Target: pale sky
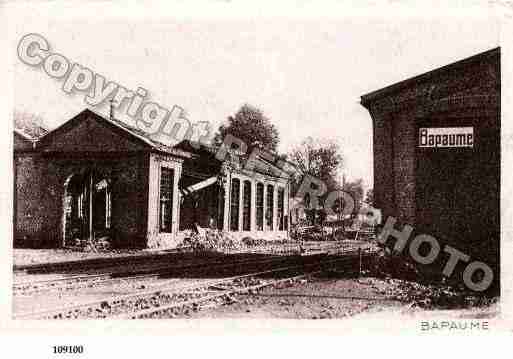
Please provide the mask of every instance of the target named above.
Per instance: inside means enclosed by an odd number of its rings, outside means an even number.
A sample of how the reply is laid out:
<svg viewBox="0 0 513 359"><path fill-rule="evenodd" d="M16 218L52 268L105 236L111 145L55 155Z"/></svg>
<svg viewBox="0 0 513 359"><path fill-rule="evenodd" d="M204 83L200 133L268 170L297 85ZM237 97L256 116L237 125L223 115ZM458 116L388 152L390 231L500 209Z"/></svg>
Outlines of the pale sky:
<svg viewBox="0 0 513 359"><path fill-rule="evenodd" d="M307 136L335 140L340 144L345 161L344 172L349 179L363 178L367 188L372 186L372 124L370 114L358 103L361 95L413 76L495 47L499 45L499 29L494 20L461 18L393 20L359 17L340 19L275 19L231 20L182 18L149 19L133 18L126 20L119 16L114 19L48 17L29 11L13 28L11 45L14 58L17 42L27 33L39 33L45 37L54 51L132 90L142 87L149 91L147 99L170 109L177 104L185 109L191 122L209 121L216 127L245 102L260 107L277 127L281 136L280 151L284 153ZM87 93L65 94L61 89L63 81L51 78L40 68L31 68L15 57L14 62L14 108L42 116L52 129L87 107L83 100ZM107 114L107 107L99 107L92 110Z"/></svg>

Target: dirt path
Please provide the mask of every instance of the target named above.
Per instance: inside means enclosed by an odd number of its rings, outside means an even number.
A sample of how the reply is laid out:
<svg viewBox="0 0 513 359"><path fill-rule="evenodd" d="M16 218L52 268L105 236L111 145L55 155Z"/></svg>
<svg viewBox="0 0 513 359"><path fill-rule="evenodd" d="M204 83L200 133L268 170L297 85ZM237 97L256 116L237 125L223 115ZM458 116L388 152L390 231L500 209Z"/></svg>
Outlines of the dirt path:
<svg viewBox="0 0 513 359"><path fill-rule="evenodd" d="M190 318L274 319L338 319L350 317L366 317L370 318L377 315L414 317L438 313L440 317L471 318L479 318L494 317L498 311L496 305L482 308L476 308L453 310L434 310L428 311L424 309L411 307L411 303L407 303L391 298L389 294L397 291L397 282L374 278L350 278L316 277L296 284L278 288L268 288L256 293L237 296L232 304L209 308L205 308L196 312L191 312L185 317Z"/></svg>
<svg viewBox="0 0 513 359"><path fill-rule="evenodd" d="M316 319L339 318L350 316L370 310L381 310L391 308L402 308L407 306L396 300L389 299L382 293L387 285L384 281L377 286L375 282L370 283L367 279L335 279L327 277L321 278L317 277L312 279L300 282L290 286L279 288L267 288L257 293L237 296L234 303L218 307L204 309L200 311L191 313L188 317L193 318L237 318L241 319L256 318L295 319Z"/></svg>

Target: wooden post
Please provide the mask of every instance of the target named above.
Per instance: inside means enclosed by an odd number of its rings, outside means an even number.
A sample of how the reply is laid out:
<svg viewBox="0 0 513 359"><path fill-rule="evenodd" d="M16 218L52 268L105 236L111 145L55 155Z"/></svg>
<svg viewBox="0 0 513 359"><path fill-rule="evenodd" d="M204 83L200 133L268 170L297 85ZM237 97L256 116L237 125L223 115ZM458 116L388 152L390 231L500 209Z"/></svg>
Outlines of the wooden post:
<svg viewBox="0 0 513 359"><path fill-rule="evenodd" d="M253 179L251 179L251 196L250 217L250 229L251 231L255 231L257 230L256 219L256 190L256 181Z"/></svg>
<svg viewBox="0 0 513 359"><path fill-rule="evenodd" d="M239 181L239 211L238 216L239 214L238 223L238 231L242 231L243 229L243 223L244 203L244 180L240 176Z"/></svg>
<svg viewBox="0 0 513 359"><path fill-rule="evenodd" d="M226 177L227 180L225 184L224 193L224 201L223 222L223 230L226 231L230 231L230 212L231 200L230 202L231 196L231 172L228 172L227 176Z"/></svg>
<svg viewBox="0 0 513 359"><path fill-rule="evenodd" d="M89 187L89 239L92 246L92 244L94 239L93 226L93 173L91 170L90 174Z"/></svg>
<svg viewBox="0 0 513 359"><path fill-rule="evenodd" d="M340 197L339 202L340 200L339 206L340 204L340 210L342 222L342 239L345 239L345 216L344 212L345 206L345 201L342 201L342 191L344 191L345 183L345 176L343 173L342 184L342 189L340 193ZM341 204L344 203L344 205Z"/></svg>
<svg viewBox="0 0 513 359"><path fill-rule="evenodd" d="M224 221L224 198L223 189L224 187L220 185L219 187L218 185L218 199L217 206L218 210L217 215L217 220L216 227L219 231L223 229Z"/></svg>
<svg viewBox="0 0 513 359"><path fill-rule="evenodd" d="M64 188L64 192L62 208L63 208L62 225L62 247L65 247L66 243L66 227L70 225L66 219L66 203L67 185L65 184ZM15 192L16 194L16 190L15 188ZM16 217L16 213L14 216ZM15 229L16 231L16 227L14 227Z"/></svg>
<svg viewBox="0 0 513 359"><path fill-rule="evenodd" d="M273 231L278 231L279 222L278 217L278 196L279 188L278 183L275 183L273 187L273 211L272 216L273 216L272 220L273 226Z"/></svg>
<svg viewBox="0 0 513 359"><path fill-rule="evenodd" d="M359 263L359 276L361 276L362 272L362 252L361 248L358 249Z"/></svg>
<svg viewBox="0 0 513 359"><path fill-rule="evenodd" d="M263 183L263 220L262 229L263 231L267 231L267 185L265 182L261 182Z"/></svg>

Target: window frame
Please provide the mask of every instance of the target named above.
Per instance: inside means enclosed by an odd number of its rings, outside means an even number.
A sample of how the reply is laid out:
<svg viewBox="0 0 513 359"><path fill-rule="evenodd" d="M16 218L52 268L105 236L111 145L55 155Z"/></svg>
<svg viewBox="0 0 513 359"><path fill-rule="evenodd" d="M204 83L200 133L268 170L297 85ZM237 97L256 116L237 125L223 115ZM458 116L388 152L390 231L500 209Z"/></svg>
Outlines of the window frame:
<svg viewBox="0 0 513 359"><path fill-rule="evenodd" d="M252 186L251 181L245 179L242 183L242 204L243 202L242 211L242 231L251 231L251 219L252 197Z"/></svg>
<svg viewBox="0 0 513 359"><path fill-rule="evenodd" d="M241 209L240 206L240 190L241 182L239 178L232 178L230 186L230 226L229 224L230 231L239 231L240 220L239 219Z"/></svg>
<svg viewBox="0 0 513 359"><path fill-rule="evenodd" d="M256 191L255 195L256 199L255 203L256 213L256 227L257 231L264 231L265 215L264 201L265 189L265 184L259 181L256 185ZM261 193L261 200L259 200L259 193ZM258 190L261 189L261 192Z"/></svg>
<svg viewBox="0 0 513 359"><path fill-rule="evenodd" d="M175 182L175 178L176 172L175 168L166 166L160 166L159 187L159 194L158 219L158 223L159 233L173 233L174 227L173 229L174 202L175 190L174 192ZM170 194L170 198L163 201L163 181L165 172L170 173L170 189L166 192ZM163 217L166 213L169 215L168 218ZM163 211L163 205L167 205ZM168 225L168 227L164 227L164 223Z"/></svg>
<svg viewBox="0 0 513 359"><path fill-rule="evenodd" d="M265 213L266 225L268 229L268 230L273 231L274 229L274 189L275 185L269 184L267 186L267 193Z"/></svg>
<svg viewBox="0 0 513 359"><path fill-rule="evenodd" d="M282 187L278 187L277 206L277 210L278 230L281 231L285 230L284 212L285 208L285 189Z"/></svg>

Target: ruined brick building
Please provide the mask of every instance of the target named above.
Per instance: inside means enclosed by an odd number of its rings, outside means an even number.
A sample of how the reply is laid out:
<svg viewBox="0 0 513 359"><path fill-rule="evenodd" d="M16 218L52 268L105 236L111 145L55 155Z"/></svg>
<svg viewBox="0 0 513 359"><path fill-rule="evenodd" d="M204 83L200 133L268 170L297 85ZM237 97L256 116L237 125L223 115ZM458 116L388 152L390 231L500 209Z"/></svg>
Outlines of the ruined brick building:
<svg viewBox="0 0 513 359"><path fill-rule="evenodd" d="M382 210L384 219L391 216L397 219L397 228L401 229L404 224L411 224L417 233L429 234L477 259L485 260L498 271L499 257L500 222L500 49L496 48L362 96L361 103L369 111L373 121L374 155L374 195L375 207Z"/></svg>
<svg viewBox="0 0 513 359"><path fill-rule="evenodd" d="M14 136L14 239L17 245L62 246L73 245L76 241L106 239L118 247L172 247L177 245L178 232L198 226L231 231L239 235L268 236L286 236L289 225L289 178L276 164L260 157L253 158L251 167L240 165L245 159L219 161L213 148L185 141L172 147L154 140L148 135L113 118L105 118L89 110L85 110L62 125L39 138L29 136L21 130L15 129Z"/></svg>

